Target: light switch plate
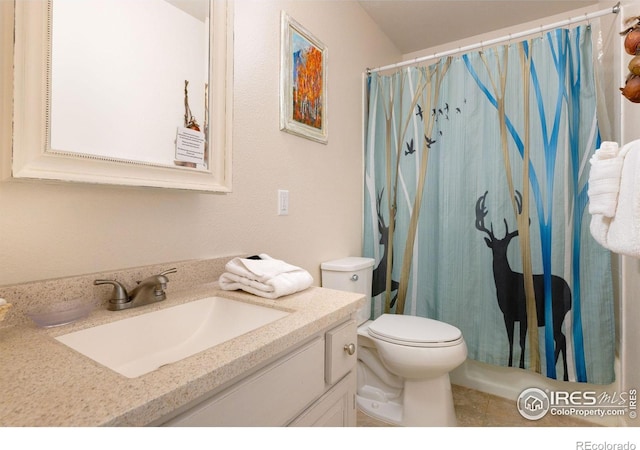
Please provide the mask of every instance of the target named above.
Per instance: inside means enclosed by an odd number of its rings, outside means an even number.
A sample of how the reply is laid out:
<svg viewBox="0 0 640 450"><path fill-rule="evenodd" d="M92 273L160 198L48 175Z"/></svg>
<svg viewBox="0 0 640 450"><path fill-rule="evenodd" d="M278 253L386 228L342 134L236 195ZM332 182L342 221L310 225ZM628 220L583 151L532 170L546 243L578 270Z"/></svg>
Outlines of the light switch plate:
<svg viewBox="0 0 640 450"><path fill-rule="evenodd" d="M278 215L288 215L289 213L289 191L287 190L278 190Z"/></svg>

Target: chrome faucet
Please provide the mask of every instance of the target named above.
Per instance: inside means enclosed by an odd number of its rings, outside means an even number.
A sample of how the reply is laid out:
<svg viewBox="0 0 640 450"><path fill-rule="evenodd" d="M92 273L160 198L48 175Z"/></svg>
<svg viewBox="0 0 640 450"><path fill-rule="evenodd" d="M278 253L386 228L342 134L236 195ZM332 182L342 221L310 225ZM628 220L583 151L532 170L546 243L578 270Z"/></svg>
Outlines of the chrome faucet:
<svg viewBox="0 0 640 450"><path fill-rule="evenodd" d="M95 280L94 285L110 284L114 286L112 297L109 301L108 309L114 311L122 310L145 305L161 301L166 299L165 289L169 280L165 275L177 272L177 268L172 268L155 275L148 277L143 280L138 282L137 286L128 294L126 289L120 282L113 280Z"/></svg>

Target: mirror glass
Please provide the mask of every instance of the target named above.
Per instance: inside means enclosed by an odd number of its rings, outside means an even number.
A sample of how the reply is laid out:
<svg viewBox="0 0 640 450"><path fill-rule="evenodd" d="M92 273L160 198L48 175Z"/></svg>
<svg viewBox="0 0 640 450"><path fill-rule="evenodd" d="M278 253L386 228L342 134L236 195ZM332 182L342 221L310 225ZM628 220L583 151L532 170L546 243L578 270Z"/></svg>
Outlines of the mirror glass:
<svg viewBox="0 0 640 450"><path fill-rule="evenodd" d="M51 4L50 42L49 151L112 161L124 161L169 167L186 167L190 170L209 170L209 159L206 135L208 128L209 45L210 39L209 0L53 0Z"/></svg>

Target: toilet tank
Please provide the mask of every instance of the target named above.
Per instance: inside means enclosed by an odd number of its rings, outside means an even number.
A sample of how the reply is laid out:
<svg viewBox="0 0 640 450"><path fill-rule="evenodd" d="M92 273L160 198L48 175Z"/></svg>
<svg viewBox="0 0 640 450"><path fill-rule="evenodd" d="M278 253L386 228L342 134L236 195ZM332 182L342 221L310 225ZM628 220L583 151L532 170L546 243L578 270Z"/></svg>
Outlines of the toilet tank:
<svg viewBox="0 0 640 450"><path fill-rule="evenodd" d="M322 287L351 292L361 293L366 296L365 305L358 311L357 316L358 325L370 319L371 311L371 295L373 267L375 260L371 258L357 257L348 257L325 262L321 264Z"/></svg>

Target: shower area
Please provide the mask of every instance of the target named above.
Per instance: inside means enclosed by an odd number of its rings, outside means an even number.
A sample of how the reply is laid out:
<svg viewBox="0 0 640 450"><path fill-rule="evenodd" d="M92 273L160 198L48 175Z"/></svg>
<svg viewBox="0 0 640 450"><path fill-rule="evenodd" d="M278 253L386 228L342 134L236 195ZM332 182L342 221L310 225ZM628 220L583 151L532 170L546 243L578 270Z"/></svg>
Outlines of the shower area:
<svg viewBox="0 0 640 450"><path fill-rule="evenodd" d="M638 139L625 132L625 115L611 113L628 109L615 96L623 63L619 50L622 19L632 13L624 10L615 15L611 9L559 26L553 25L534 34L496 39L493 46L486 43L423 58L423 62L371 70L366 74L367 116L365 120L364 255L375 259L372 299L373 318L383 313L410 314L442 320L461 329L469 349L469 360L451 374L452 383L513 399L528 387L555 390L575 390L613 393L634 387L623 366L629 349L623 346L625 304L638 278L636 262L613 255L590 237L588 201L589 159L604 140ZM603 424L618 425L621 418L609 418Z"/></svg>

